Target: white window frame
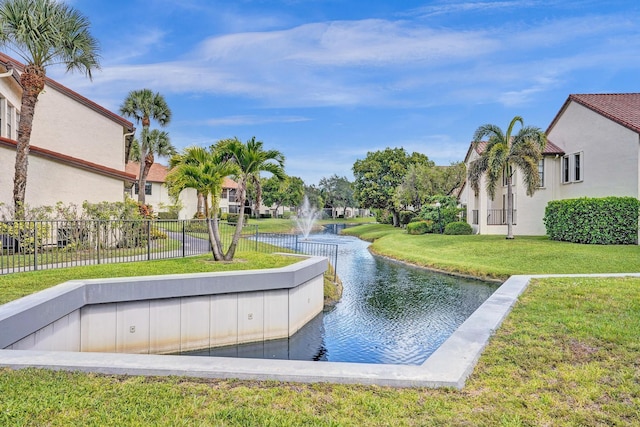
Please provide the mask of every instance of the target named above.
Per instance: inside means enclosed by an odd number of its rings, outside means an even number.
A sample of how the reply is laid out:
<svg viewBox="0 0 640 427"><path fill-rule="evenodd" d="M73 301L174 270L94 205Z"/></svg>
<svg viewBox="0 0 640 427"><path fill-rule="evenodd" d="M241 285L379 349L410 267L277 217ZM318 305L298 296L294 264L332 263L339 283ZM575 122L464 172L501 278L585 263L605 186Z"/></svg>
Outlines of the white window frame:
<svg viewBox="0 0 640 427"><path fill-rule="evenodd" d="M538 163L538 171L539 183L538 187L540 188L544 188L545 186L545 159L543 156Z"/></svg>
<svg viewBox="0 0 640 427"><path fill-rule="evenodd" d="M566 155L561 158L561 183L563 184L567 184L571 183L571 177L570 156Z"/></svg>
<svg viewBox="0 0 640 427"><path fill-rule="evenodd" d="M579 152L572 154L572 158L573 162L572 161L573 182L582 182L584 179L584 157L583 152Z"/></svg>

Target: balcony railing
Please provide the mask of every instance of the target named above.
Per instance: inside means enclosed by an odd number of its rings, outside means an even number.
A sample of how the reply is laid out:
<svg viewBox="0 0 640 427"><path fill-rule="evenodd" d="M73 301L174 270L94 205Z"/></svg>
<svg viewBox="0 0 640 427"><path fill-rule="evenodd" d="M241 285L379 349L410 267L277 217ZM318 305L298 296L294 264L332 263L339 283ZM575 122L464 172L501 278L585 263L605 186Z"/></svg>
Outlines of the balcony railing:
<svg viewBox="0 0 640 427"><path fill-rule="evenodd" d="M487 209L487 225L507 225L507 209ZM513 219L512 224L516 224L517 217L515 208L512 212Z"/></svg>

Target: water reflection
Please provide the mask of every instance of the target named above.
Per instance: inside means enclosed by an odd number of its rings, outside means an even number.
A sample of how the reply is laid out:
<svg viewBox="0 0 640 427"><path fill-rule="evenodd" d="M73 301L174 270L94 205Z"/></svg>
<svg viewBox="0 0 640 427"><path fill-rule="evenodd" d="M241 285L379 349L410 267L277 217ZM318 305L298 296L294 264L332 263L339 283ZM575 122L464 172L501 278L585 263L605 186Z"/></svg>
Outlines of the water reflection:
<svg viewBox="0 0 640 427"><path fill-rule="evenodd" d="M497 288L496 284L467 279L463 279L418 269L372 256L367 249L368 243L355 238L326 233L312 235L313 240L339 244L338 273L344 284L343 298L334 308L319 315L289 339L275 340L188 353L201 355L351 362L401 364L420 364L444 342L459 325Z"/></svg>

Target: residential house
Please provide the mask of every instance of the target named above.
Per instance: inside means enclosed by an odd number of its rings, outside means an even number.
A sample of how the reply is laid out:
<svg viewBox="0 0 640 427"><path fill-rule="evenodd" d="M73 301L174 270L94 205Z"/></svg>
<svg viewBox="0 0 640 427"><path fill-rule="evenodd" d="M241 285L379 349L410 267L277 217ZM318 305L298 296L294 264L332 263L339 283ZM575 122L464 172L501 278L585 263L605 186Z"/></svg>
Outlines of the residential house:
<svg viewBox="0 0 640 427"><path fill-rule="evenodd" d="M30 147L28 175L25 203L30 206L54 205L58 202L81 204L85 201L93 202L108 201L122 201L124 196L123 190L134 180L135 176L125 172L125 139L133 134L134 128L132 123L47 77L45 89L40 95L36 105ZM17 133L20 111L22 89L19 80L19 75L24 66L17 61L0 52L0 72L13 70L13 74L0 79L0 162L3 166L0 172L0 201L10 206L13 202L13 183Z"/></svg>
<svg viewBox="0 0 640 427"><path fill-rule="evenodd" d="M166 177L169 170L166 166L159 163L153 163L150 169L145 186L145 202L153 207L154 212L164 212L168 211L169 206L177 204L170 197L166 183ZM221 194L219 208L222 213L237 213L239 210L239 205L236 199L236 193L238 186L236 182L229 178L225 177ZM198 212L198 200L197 193L194 189L188 188L180 193L178 203L182 208L179 213L179 219L190 219L195 217ZM138 179L139 171L139 163L135 162L129 162L126 166L126 171L135 176L136 180ZM139 190L137 181L129 188L129 194L133 199L137 200ZM202 214L205 207L202 205Z"/></svg>
<svg viewBox="0 0 640 427"><path fill-rule="evenodd" d="M546 235L543 219L548 201L584 197L628 196L640 197L640 93L621 94L571 94L546 130L548 141L539 169L541 185L532 197L527 196L523 181L516 170L514 181L514 234L525 235ZM460 203L467 208L467 217L475 232L483 234L506 234L506 185L497 188L495 199L490 200L485 190L486 183L483 177L479 193L475 194L467 183L461 192ZM464 162L468 165L478 157L484 148L483 143L474 148L470 147Z"/></svg>

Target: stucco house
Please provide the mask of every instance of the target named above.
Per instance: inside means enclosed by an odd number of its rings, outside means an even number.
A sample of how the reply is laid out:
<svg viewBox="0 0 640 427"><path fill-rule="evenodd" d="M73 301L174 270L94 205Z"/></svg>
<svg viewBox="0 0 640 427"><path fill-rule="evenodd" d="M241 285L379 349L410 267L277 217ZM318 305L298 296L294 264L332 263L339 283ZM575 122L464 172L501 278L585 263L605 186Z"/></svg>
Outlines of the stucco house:
<svg viewBox="0 0 640 427"><path fill-rule="evenodd" d="M30 206L55 205L58 201L80 205L84 202L123 201L125 186L130 186L135 176L125 171L125 139L133 134L134 128L132 123L47 77L45 88L36 105L31 138L26 196L26 204ZM19 119L22 89L19 80L19 74L23 68L22 64L0 52L0 73L13 69L12 73L0 79L0 162L3 166L0 170L0 201L10 206L13 202L13 185L17 132Z"/></svg>
<svg viewBox="0 0 640 427"><path fill-rule="evenodd" d="M175 203L170 197L166 183L166 176L169 171L168 167L159 163L153 163L148 174L145 188L145 202L153 207L154 212L162 212L167 211L169 206ZM229 177L225 177L221 194L219 207L222 213L237 213L239 210L239 205L236 199L236 191L239 185ZM182 208L179 213L179 219L193 219L198 211L198 202L197 193L194 189L188 188L180 192L179 203ZM139 171L139 163L135 162L129 162L126 166L126 171L138 179ZM131 198L137 200L139 188L136 181L128 191Z"/></svg>
<svg viewBox="0 0 640 427"><path fill-rule="evenodd" d="M532 197L527 196L523 182L517 170L514 181L514 234L525 235L546 235L543 219L546 206L549 201L585 197L627 196L640 197L640 93L620 94L571 94L546 130L548 141L539 169L541 186ZM479 191L476 195L467 183L460 194L460 203L466 207L468 221L476 232L482 234L506 234L506 186L498 187L494 199L490 200L485 190L486 183L483 177ZM470 147L464 160L467 165L478 157L484 148L482 143L475 148Z"/></svg>

